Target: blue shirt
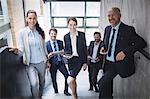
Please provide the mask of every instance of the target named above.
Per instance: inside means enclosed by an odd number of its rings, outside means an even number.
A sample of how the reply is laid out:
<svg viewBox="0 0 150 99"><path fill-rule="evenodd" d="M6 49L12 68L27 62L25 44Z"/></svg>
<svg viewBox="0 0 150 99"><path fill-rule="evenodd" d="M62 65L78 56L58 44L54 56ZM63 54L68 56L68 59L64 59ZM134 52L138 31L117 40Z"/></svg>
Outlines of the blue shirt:
<svg viewBox="0 0 150 99"><path fill-rule="evenodd" d="M109 45L108 45L109 47L110 43L113 33L113 29L116 29L113 42L112 41L112 45L111 56L108 56L107 54L106 59L110 61L115 62L115 55L114 57L115 50L116 42L118 35L118 31L121 21L116 27L112 27L109 39Z"/></svg>
<svg viewBox="0 0 150 99"><path fill-rule="evenodd" d="M31 53L30 59L30 63L39 63L45 60L43 58L42 55L41 57L42 53L40 49L40 41L38 30L37 32L35 28L32 32L32 29L28 34L29 41L30 55Z"/></svg>

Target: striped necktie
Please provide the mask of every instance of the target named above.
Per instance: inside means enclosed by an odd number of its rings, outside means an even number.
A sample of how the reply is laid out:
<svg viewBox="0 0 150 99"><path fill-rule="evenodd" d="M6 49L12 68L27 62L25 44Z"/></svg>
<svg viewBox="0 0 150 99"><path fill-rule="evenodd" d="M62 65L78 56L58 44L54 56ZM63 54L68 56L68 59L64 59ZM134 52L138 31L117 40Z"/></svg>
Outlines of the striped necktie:
<svg viewBox="0 0 150 99"><path fill-rule="evenodd" d="M60 63L58 62L61 61L61 59L59 55L55 55L54 58L55 64L56 64ZM57 51L56 42L53 42L54 47L54 51Z"/></svg>
<svg viewBox="0 0 150 99"><path fill-rule="evenodd" d="M58 63L58 55L55 55L54 58L55 65L56 64ZM56 42L53 42L54 50L55 51L57 51Z"/></svg>

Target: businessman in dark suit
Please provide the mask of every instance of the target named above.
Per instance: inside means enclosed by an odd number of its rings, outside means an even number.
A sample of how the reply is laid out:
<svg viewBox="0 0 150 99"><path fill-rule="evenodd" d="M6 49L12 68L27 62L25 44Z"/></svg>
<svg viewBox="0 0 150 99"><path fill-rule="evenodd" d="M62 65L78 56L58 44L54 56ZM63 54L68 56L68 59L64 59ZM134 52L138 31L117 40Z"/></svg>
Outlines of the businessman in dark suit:
<svg viewBox="0 0 150 99"><path fill-rule="evenodd" d="M105 29L104 38L104 45L105 45L101 50L100 52L105 53L106 59L104 69L104 76L100 79L98 83L100 91L99 98L105 99L106 98L113 98L113 78L115 78L118 74L123 78L129 77L130 76L135 73L134 57L134 53L139 50L145 47L146 47L146 43L143 38L142 38L137 34L136 33L134 27L127 25L120 21L121 16L120 9L116 7L112 7L108 12L108 18L109 22L111 25L106 27Z"/></svg>
<svg viewBox="0 0 150 99"><path fill-rule="evenodd" d="M56 78L57 80L56 75L58 69L64 76L65 78L65 85L64 94L68 96L72 95L68 92L68 88L67 79L69 75L66 67L61 55L59 54L54 54L54 52L63 50L64 46L63 48L63 41L59 40L56 39L57 34L57 30L55 29L51 29L49 30L50 40L46 42L46 47L49 54L50 59L49 60L50 64L51 62L51 66L50 70L52 79L53 87L55 91L55 93L58 93L58 88Z"/></svg>
<svg viewBox="0 0 150 99"><path fill-rule="evenodd" d="M100 32L94 32L94 41L91 41L88 49L88 62L89 60L88 64L89 63L88 65L89 79L90 86L89 91L92 90L93 90L93 86L94 86L95 92L99 92L97 86L97 76L99 71L102 67L103 55L102 56L99 52L102 46L103 46L103 42L101 40L101 36Z"/></svg>
<svg viewBox="0 0 150 99"><path fill-rule="evenodd" d="M87 49L86 44L85 33L78 31L77 31L76 27L77 29L77 22L76 18L69 18L67 24L68 22L69 33L64 36L65 50L65 54L69 54L72 56L68 59L68 63L69 73L70 73L68 79L67 79L70 89L71 87L72 93L72 99L77 99L77 90L76 77L81 69L83 65L83 69L85 70L87 66Z"/></svg>

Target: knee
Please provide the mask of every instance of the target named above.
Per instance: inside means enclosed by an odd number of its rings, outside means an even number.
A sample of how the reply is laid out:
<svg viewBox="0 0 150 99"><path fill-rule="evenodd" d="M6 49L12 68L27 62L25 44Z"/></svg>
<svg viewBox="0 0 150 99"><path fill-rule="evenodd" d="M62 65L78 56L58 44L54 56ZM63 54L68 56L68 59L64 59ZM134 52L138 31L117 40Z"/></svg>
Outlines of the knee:
<svg viewBox="0 0 150 99"><path fill-rule="evenodd" d="M30 78L30 83L32 87L39 87L39 83L40 83L38 75L39 74L32 76L32 78Z"/></svg>
<svg viewBox="0 0 150 99"><path fill-rule="evenodd" d="M30 81L31 87L34 88L32 87L37 87L38 89L39 85L39 81Z"/></svg>
<svg viewBox="0 0 150 99"><path fill-rule="evenodd" d="M28 77L31 87L38 87L39 85L39 79L38 72L36 71L34 67L30 66L27 70L27 73Z"/></svg>
<svg viewBox="0 0 150 99"><path fill-rule="evenodd" d="M100 89L106 87L111 84L111 80L107 79L103 79L101 78L98 82L98 86Z"/></svg>
<svg viewBox="0 0 150 99"><path fill-rule="evenodd" d="M75 80L75 78L71 77L70 75L67 79L67 82L70 86L70 84L74 84Z"/></svg>

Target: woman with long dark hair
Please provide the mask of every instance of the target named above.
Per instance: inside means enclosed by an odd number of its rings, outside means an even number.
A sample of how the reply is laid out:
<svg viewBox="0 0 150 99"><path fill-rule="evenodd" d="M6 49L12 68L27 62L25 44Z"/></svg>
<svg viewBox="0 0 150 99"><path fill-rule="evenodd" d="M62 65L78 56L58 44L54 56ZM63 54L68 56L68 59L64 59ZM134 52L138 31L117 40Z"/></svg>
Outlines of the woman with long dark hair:
<svg viewBox="0 0 150 99"><path fill-rule="evenodd" d="M26 27L19 32L17 39L17 48L16 48L10 50L15 52L13 53L18 53L20 50L23 54L23 62L26 66L26 68L27 72L31 87L31 91L32 95L34 98L38 98L41 97L44 85L44 81L46 65L47 61L47 53L45 45L45 36L44 32L39 25L37 21L37 15L35 11L34 10L30 10L27 12L26 19ZM50 66L50 65L51 64L47 65Z"/></svg>

